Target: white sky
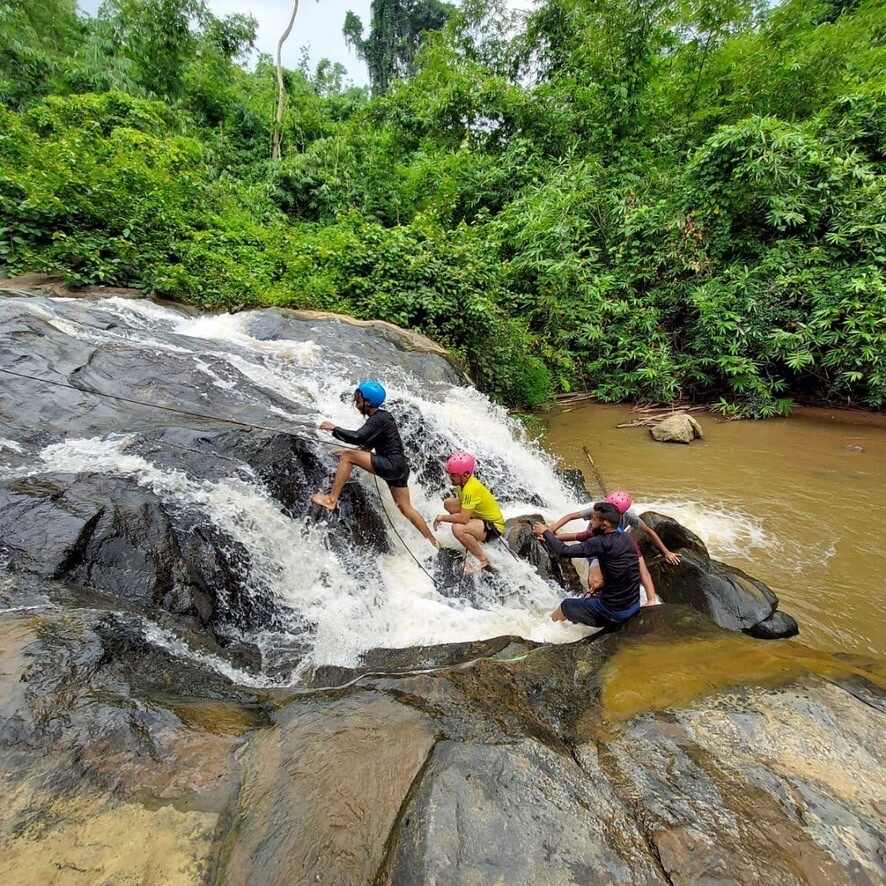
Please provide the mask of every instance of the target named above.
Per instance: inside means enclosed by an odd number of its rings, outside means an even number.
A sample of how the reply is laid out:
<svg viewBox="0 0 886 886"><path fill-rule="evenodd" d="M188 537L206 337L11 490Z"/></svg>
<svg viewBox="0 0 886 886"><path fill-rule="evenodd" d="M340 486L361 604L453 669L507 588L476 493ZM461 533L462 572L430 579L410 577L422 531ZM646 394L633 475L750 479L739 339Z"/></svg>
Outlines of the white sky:
<svg viewBox="0 0 886 886"><path fill-rule="evenodd" d="M368 74L365 64L346 46L342 32L345 14L350 8L361 17L366 32L369 28L370 0L300 0L295 26L283 50L284 65L294 67L298 64L301 46L308 45L313 66L323 57L342 63L347 68L350 79L357 85L368 85ZM207 0L207 5L213 13L219 16L235 13L252 13L258 21L256 47L260 51L275 55L277 42L288 21L292 9L291 0L261 0L261 2L241 3L234 0ZM101 0L79 0L80 9L94 15Z"/></svg>

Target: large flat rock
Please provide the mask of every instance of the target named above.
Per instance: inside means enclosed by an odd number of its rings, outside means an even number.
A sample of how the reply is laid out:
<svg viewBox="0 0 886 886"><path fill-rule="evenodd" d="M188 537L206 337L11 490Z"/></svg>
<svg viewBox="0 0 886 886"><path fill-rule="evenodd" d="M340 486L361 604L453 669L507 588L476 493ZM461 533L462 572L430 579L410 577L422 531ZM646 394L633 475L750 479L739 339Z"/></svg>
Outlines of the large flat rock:
<svg viewBox="0 0 886 886"><path fill-rule="evenodd" d="M338 700L295 703L281 713L277 726L255 737L244 760L244 778L231 832L225 836L226 852L224 883L269 886L296 883L311 883L350 886L372 883L385 856L386 844L415 777L419 774L435 741L434 727L427 717L384 696L364 693Z"/></svg>

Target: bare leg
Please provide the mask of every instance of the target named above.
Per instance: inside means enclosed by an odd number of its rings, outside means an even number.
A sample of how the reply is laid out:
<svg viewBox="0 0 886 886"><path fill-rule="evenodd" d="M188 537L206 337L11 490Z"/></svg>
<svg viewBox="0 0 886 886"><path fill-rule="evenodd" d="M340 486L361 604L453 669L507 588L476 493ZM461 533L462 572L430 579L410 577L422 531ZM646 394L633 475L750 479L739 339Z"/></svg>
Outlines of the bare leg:
<svg viewBox="0 0 886 886"><path fill-rule="evenodd" d="M465 524L452 524L452 532L455 537L478 561L480 570L486 567L490 564L481 544L486 538L486 532L482 520L474 519Z"/></svg>
<svg viewBox="0 0 886 886"><path fill-rule="evenodd" d="M446 511L450 514L460 513L461 506L457 498L452 497L444 500L443 504Z"/></svg>
<svg viewBox="0 0 886 886"><path fill-rule="evenodd" d="M588 576L587 581L589 593L596 595L604 584L604 580L601 568L598 560L594 560L589 566Z"/></svg>
<svg viewBox="0 0 886 886"><path fill-rule="evenodd" d="M340 450L336 453L340 459L337 467L331 491L327 494L317 493L311 497L312 502L322 506L331 511L335 509L345 484L350 478L353 466L357 466L371 473L375 473L372 467L370 452L358 450Z"/></svg>
<svg viewBox="0 0 886 886"><path fill-rule="evenodd" d="M639 562L641 583L646 593L646 606L655 605L660 602L656 594L654 583L645 561L645 558L641 556Z"/></svg>
<svg viewBox="0 0 886 886"><path fill-rule="evenodd" d="M436 538L424 519L414 507L411 502L409 491L407 487L391 487L390 490L395 503L400 511L412 524L435 548L439 546Z"/></svg>
<svg viewBox="0 0 886 886"><path fill-rule="evenodd" d="M558 606L550 615L551 620L555 622L562 622L566 620L566 618L562 610L562 606Z"/></svg>

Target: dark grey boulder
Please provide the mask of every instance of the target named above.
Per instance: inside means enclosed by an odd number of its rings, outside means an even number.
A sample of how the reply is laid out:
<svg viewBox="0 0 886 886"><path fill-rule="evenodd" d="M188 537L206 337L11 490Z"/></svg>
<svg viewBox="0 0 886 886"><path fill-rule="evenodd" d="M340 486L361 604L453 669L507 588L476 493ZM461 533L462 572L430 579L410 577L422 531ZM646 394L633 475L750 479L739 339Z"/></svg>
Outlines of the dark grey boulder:
<svg viewBox="0 0 886 886"><path fill-rule="evenodd" d="M774 618L778 605L778 598L766 584L738 569L711 558L703 542L693 533L671 518L654 512L645 512L641 518L657 532L666 546L681 556L681 563L675 567L668 566L643 532L637 532L635 536L644 555L658 593L665 602L688 605L712 618L717 624L730 630L753 631L757 625L763 625L755 635L769 640L792 636L798 632L796 622L789 616Z"/></svg>
<svg viewBox="0 0 886 886"><path fill-rule="evenodd" d="M760 639L781 639L799 635L799 626L794 618L782 610L777 610L768 618L745 630L750 636Z"/></svg>
<svg viewBox="0 0 886 886"><path fill-rule="evenodd" d="M382 882L407 886L421 886L428 883L467 884L500 882L510 884L639 883L666 883L653 858L646 849L643 833L606 780L591 780L571 756L560 753L535 740L527 739L501 745L445 741L437 743L420 783L402 813L394 847L384 870Z"/></svg>
<svg viewBox="0 0 886 886"><path fill-rule="evenodd" d="M531 563L543 579L555 582L568 592L581 594L582 588L581 581L570 559L558 557L550 552L543 542L533 536L531 529L533 523L545 521L539 513L515 517L507 520L504 538L511 551L517 556Z"/></svg>
<svg viewBox="0 0 886 886"><path fill-rule="evenodd" d="M183 617L187 623L214 628L220 637L224 635L224 621L235 615L246 624L264 624L273 619L273 612L243 591L242 577L248 567L248 553L197 515L171 510L151 491L126 478L91 474L66 475L60 474L0 482L0 548L10 569L88 588L145 611L157 609Z"/></svg>

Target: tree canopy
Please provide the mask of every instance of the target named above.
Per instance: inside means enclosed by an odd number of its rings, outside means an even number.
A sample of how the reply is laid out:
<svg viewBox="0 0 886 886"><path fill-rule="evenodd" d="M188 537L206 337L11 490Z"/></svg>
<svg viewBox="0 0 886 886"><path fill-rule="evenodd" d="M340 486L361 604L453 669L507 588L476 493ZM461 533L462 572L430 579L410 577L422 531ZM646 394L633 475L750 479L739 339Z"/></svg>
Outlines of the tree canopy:
<svg viewBox="0 0 886 886"><path fill-rule="evenodd" d="M377 0L368 36L352 15L345 30L370 67L373 92L351 86L343 69L328 62L287 70L281 161L270 163L276 75L270 57L247 58L255 37L255 20L241 15L217 18L198 0L106 0L95 18L80 15L72 0L15 0L0 7L0 270L52 270L77 283L120 283L208 306L293 305L382 318L431 334L461 356L482 388L511 405L537 405L556 391L587 389L604 400L705 398L729 414L763 416L786 410L795 395L883 407L886 402L886 6L877 0L541 0L529 15L514 14L499 0L466 0L456 9L435 0Z"/></svg>

